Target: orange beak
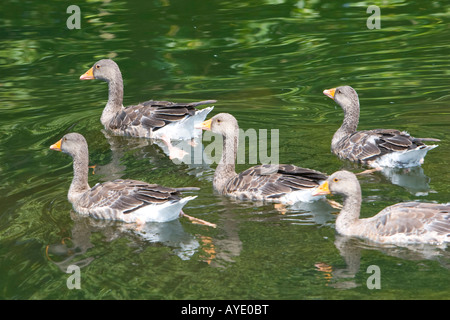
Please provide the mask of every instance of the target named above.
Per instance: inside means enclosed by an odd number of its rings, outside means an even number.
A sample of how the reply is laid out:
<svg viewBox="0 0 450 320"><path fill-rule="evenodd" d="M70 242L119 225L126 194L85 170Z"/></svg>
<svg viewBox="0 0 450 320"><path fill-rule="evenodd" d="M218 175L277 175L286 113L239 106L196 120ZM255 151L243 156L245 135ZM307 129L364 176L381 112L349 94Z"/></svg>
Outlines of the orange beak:
<svg viewBox="0 0 450 320"><path fill-rule="evenodd" d="M211 130L211 126L212 120L210 119L208 120L207 120L203 122L198 126L195 127L198 129L206 130L210 131Z"/></svg>
<svg viewBox="0 0 450 320"><path fill-rule="evenodd" d="M333 89L324 90L323 93L327 96L334 100L334 96L335 94L336 88L331 88Z"/></svg>
<svg viewBox="0 0 450 320"><path fill-rule="evenodd" d="M91 67L87 72L80 76L80 80L90 80L95 79L95 78L93 74L93 67Z"/></svg>
<svg viewBox="0 0 450 320"><path fill-rule="evenodd" d="M52 150L58 151L62 151L61 149L61 145L62 139L59 140L59 141L51 145L50 148Z"/></svg>
<svg viewBox="0 0 450 320"><path fill-rule="evenodd" d="M329 185L327 181L326 181L320 185L315 191L313 191L312 195L315 196L322 195L326 195L331 193L329 189Z"/></svg>

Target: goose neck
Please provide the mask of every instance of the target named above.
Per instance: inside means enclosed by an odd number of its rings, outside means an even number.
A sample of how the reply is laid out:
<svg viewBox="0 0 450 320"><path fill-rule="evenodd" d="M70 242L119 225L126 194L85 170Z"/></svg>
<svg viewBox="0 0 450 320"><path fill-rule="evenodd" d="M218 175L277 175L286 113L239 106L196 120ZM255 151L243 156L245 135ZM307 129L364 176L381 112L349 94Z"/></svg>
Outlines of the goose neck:
<svg viewBox="0 0 450 320"><path fill-rule="evenodd" d="M89 162L87 150L85 152L84 150L73 157L73 177L71 185L69 189L69 200L74 198L90 189L88 182L88 162Z"/></svg>
<svg viewBox="0 0 450 320"><path fill-rule="evenodd" d="M335 133L333 137L332 144L332 148L338 144L342 139L357 131L359 121L359 117L360 111L358 102L352 102L351 105L343 107L344 113L344 118L343 122L341 126Z"/></svg>
<svg viewBox="0 0 450 320"><path fill-rule="evenodd" d="M355 188L360 192L354 192L350 195L344 195L343 207L336 220L336 228L338 232L342 234L347 234L349 235L353 232L351 231L360 221L359 217L360 213L362 198L361 193L359 185Z"/></svg>
<svg viewBox="0 0 450 320"><path fill-rule="evenodd" d="M223 136L223 146L221 159L216 169L213 183L216 190L223 192L227 182L236 175L235 168L235 160L237 155L238 139L238 130L233 135Z"/></svg>
<svg viewBox="0 0 450 320"><path fill-rule="evenodd" d="M121 75L108 81L108 101L103 111L101 118L101 122L106 126L111 120L114 116L122 110L123 106L123 81Z"/></svg>

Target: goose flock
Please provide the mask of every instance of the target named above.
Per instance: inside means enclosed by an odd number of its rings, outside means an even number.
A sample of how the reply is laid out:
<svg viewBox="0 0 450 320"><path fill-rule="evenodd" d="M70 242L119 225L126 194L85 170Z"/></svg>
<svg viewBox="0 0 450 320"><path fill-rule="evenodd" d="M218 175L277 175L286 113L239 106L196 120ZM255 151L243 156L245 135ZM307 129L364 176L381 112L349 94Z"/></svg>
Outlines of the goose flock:
<svg viewBox="0 0 450 320"><path fill-rule="evenodd" d="M380 243L404 244L415 243L441 244L450 242L450 203L445 204L418 202L403 202L387 207L371 218L359 219L362 201L360 184L355 174L344 170L328 175L319 171L290 164L257 165L236 174L235 166L239 136L238 120L230 113L220 113L206 120L214 106L197 109L197 107L215 103L216 99L187 103L151 100L127 107L123 107L123 79L118 65L111 59L98 60L87 72L80 76L81 80L101 80L108 83L108 100L100 118L105 129L115 135L160 139L168 143L173 140L188 140L201 136L203 129L223 136L223 146L221 159L215 170L212 187L219 194L243 201L247 200L280 203L284 205L292 205L296 203L318 201L330 194L337 194L343 196L343 204L336 220L336 231L341 235L361 238ZM182 192L191 192L199 189L191 187L172 188L130 179L118 179L90 186L88 182L89 154L87 141L81 134L72 132L65 135L57 142L51 145L49 149L64 152L73 158L73 179L68 192L68 199L77 213L99 219L119 220L128 223L166 222L185 216L194 221L215 227L215 225L187 215L183 211L183 207L197 196L183 196ZM406 132L393 129L378 129L358 131L360 104L356 91L349 85L325 90L324 94L334 100L344 111L343 123L333 136L330 149L337 157L377 169L384 167L394 167L407 168L421 166L427 153L438 146L424 143L439 140L431 138L415 138Z"/></svg>

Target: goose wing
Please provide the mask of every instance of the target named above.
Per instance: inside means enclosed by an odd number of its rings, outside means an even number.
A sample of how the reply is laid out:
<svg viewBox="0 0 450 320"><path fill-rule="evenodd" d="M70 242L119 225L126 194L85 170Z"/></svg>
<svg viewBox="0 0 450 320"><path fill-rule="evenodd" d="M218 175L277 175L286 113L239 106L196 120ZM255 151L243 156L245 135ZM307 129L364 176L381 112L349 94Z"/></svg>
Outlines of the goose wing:
<svg viewBox="0 0 450 320"><path fill-rule="evenodd" d="M241 193L248 194L248 198L252 198L252 195L257 194L268 199L276 199L288 193L299 190L311 189L317 187L321 182L327 178L324 174L314 170L299 167L292 165L285 165L261 165L250 168L242 172L230 180L227 184L225 188L226 193Z"/></svg>
<svg viewBox="0 0 450 320"><path fill-rule="evenodd" d="M155 184L148 184L144 182L133 180L127 180L117 179L117 180L106 182L95 186L87 193L83 197L80 201L79 205L91 211L94 210L117 211L126 214L130 213L144 206L152 204L161 204L170 201L176 201L181 199L178 189L165 187Z"/></svg>
<svg viewBox="0 0 450 320"><path fill-rule="evenodd" d="M361 131L357 131L340 142L338 148L338 154L343 158L347 158L353 161L360 161L362 162L374 160L376 158L389 153L415 149L425 144L421 140L410 136L408 133L393 129L374 129L376 130Z"/></svg>
<svg viewBox="0 0 450 320"><path fill-rule="evenodd" d="M178 103L166 101L158 101L150 100L137 105L124 108L111 122L109 127L113 130L124 130L135 127L141 128L147 131L151 130L155 131L171 123L182 120L195 114L197 110L196 107L200 105L209 104L216 102L215 100L206 100L198 102L186 103Z"/></svg>
<svg viewBox="0 0 450 320"><path fill-rule="evenodd" d="M418 203L420 202L410 202L406 203L400 203L386 208L374 217L376 232L382 236L391 236L396 234L415 235L419 236L429 232L435 232L439 235L446 235L450 238L450 204Z"/></svg>

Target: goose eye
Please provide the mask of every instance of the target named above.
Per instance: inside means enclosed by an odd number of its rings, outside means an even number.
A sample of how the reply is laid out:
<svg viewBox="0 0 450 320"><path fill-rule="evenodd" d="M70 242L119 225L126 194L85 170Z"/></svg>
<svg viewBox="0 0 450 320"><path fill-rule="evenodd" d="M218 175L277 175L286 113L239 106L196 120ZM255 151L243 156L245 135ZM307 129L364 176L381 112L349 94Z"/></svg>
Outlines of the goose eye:
<svg viewBox="0 0 450 320"><path fill-rule="evenodd" d="M100 68L100 65L96 65L95 68L98 69Z"/></svg>
<svg viewBox="0 0 450 320"><path fill-rule="evenodd" d="M333 180L334 182L338 182L340 180L338 178L334 178Z"/></svg>

